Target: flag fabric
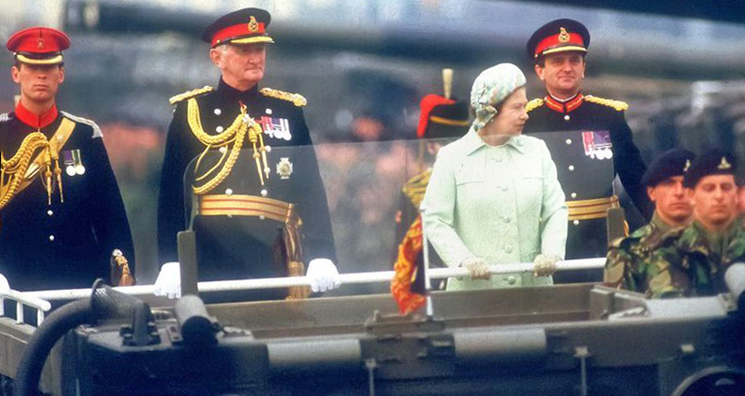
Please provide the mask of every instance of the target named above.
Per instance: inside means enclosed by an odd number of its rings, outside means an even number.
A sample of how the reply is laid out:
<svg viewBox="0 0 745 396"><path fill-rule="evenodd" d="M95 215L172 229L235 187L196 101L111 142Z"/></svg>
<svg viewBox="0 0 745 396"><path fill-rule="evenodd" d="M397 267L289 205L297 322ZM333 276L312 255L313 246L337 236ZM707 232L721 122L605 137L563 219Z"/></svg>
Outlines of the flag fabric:
<svg viewBox="0 0 745 396"><path fill-rule="evenodd" d="M421 217L419 215L409 228L398 248L398 255L394 267L395 274L391 283L391 292L399 307L400 314L404 315L416 311L426 304L426 296L412 291L411 287L417 275L417 257L422 251L423 243Z"/></svg>

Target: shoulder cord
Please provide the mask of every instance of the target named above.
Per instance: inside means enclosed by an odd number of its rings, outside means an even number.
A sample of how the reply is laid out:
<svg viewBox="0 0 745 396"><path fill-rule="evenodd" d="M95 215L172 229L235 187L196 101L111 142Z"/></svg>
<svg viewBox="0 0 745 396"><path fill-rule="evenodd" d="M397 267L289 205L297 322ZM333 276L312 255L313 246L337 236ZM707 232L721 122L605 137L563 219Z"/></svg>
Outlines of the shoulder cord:
<svg viewBox="0 0 745 396"><path fill-rule="evenodd" d="M195 194L204 195L212 190L225 180L232 170L240 154L247 132L254 151L253 158L255 159L261 184L264 185L264 179L269 177L269 168L267 164L266 153L268 151L263 142L263 131L258 123L248 115L245 104L241 104L241 112L225 131L216 135L207 134L204 130L201 121L199 107L196 99L190 98L187 105L187 117L188 123L194 135L206 148L200 155L195 165L195 170L199 168L201 162L210 149L233 145L226 159L226 151L216 165L203 174L195 178L195 182L204 180L220 168L215 176L200 186L195 185L192 187Z"/></svg>
<svg viewBox="0 0 745 396"><path fill-rule="evenodd" d="M19 149L13 157L8 160L2 157L0 185L0 209L6 206L17 194L21 190L20 186L24 179L31 179L34 175L28 176L27 173L32 164L32 158L37 151L41 150L40 155L46 169L44 173L46 180L45 186L47 191L49 204L51 205L52 185L52 174L55 174L60 192L61 201L63 202L61 177L61 170L59 166L59 154L43 133L39 132L33 132L24 139Z"/></svg>

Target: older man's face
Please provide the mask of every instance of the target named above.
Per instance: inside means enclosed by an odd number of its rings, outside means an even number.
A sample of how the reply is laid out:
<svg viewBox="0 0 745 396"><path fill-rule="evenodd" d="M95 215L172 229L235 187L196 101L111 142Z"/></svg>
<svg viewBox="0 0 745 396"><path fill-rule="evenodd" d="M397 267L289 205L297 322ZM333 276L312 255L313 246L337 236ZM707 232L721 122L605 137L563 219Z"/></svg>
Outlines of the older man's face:
<svg viewBox="0 0 745 396"><path fill-rule="evenodd" d="M580 91L581 85L584 78L585 68L585 60L583 55L578 52L563 52L554 54L547 55L544 60L544 66L535 65L535 71L540 80L544 83L549 93L562 99L568 98L576 94Z"/></svg>
<svg viewBox="0 0 745 396"><path fill-rule="evenodd" d="M229 44L223 44L224 48L215 48L210 51L210 55L213 62L221 71L223 79L227 84L239 90L244 91L256 85L264 76L266 59L266 46L264 43L246 44Z"/></svg>

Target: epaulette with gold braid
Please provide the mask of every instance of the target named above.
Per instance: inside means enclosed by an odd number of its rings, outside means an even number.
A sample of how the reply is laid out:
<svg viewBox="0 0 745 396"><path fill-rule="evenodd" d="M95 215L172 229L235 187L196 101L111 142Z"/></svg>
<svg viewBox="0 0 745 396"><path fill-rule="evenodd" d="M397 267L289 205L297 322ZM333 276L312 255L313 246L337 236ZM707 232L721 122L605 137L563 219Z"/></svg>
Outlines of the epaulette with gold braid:
<svg viewBox="0 0 745 396"><path fill-rule="evenodd" d="M618 111L624 111L628 110L629 106L628 104L622 101L615 100L602 98L589 95L585 95L584 100L591 103L595 103L613 108Z"/></svg>
<svg viewBox="0 0 745 396"><path fill-rule="evenodd" d="M431 170L427 170L410 179L402 188L402 192L412 203L415 207L419 207L426 191L431 175Z"/></svg>
<svg viewBox="0 0 745 396"><path fill-rule="evenodd" d="M526 112L529 112L543 105L545 101L541 98L537 98L530 101L526 104Z"/></svg>
<svg viewBox="0 0 745 396"><path fill-rule="evenodd" d="M269 88L262 88L259 92L265 96L271 97L292 102L295 106L300 107L304 107L307 103L306 98L301 95L297 93L291 93L283 91L273 89Z"/></svg>
<svg viewBox="0 0 745 396"><path fill-rule="evenodd" d="M169 99L170 104L172 105L184 100L206 93L210 92L214 90L214 88L210 86L205 86L205 87L192 90L179 94L174 96Z"/></svg>

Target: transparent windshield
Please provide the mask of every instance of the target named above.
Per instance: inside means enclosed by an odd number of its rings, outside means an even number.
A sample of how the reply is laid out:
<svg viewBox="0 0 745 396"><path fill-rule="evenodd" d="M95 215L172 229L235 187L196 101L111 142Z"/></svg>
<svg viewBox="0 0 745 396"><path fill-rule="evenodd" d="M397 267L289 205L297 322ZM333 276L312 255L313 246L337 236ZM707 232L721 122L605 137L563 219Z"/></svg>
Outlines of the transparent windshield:
<svg viewBox="0 0 745 396"><path fill-rule="evenodd" d="M208 246L200 256L201 266L212 266L214 261L248 261L253 268L265 266L271 270L255 272L256 277L282 276L287 261L298 260L306 264L314 258L331 258L342 273L389 271L394 267L402 240L418 215L418 208L426 192L436 153L454 139L429 139L377 142L320 144L314 146L272 147L267 139L268 150L248 148L235 152L230 149L210 150L195 158L187 168L184 188L189 192L184 205L193 228ZM578 226L573 224L602 219L599 238L606 238L604 216L612 201L613 161L607 132L574 132L535 134L548 146L561 186L570 205L568 229ZM335 294L386 293L390 286L385 282L346 286ZM505 165L503 173L510 173L516 184L529 183L520 169ZM223 273L210 274L210 280L240 276L226 268ZM430 268L445 267L436 252L431 250ZM500 243L498 234L491 235L485 230L486 237ZM578 258L600 257L590 252L584 256L571 252ZM503 205L513 205L508 196ZM569 232L571 239L582 237ZM583 243L578 238L567 243Z"/></svg>

